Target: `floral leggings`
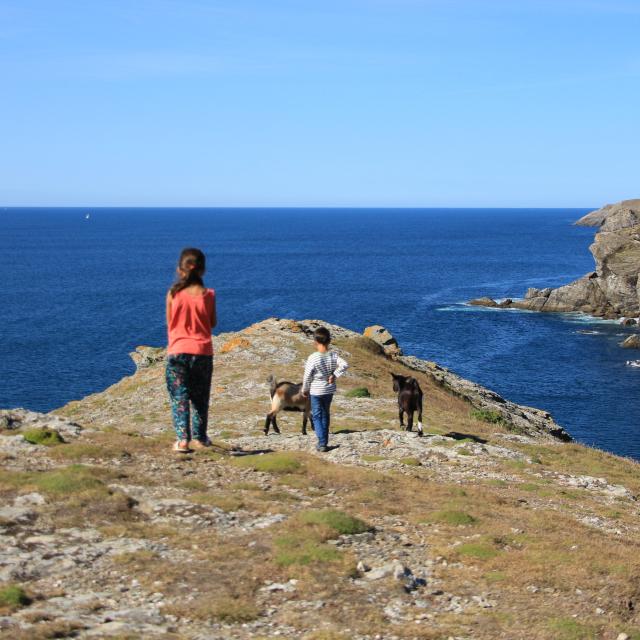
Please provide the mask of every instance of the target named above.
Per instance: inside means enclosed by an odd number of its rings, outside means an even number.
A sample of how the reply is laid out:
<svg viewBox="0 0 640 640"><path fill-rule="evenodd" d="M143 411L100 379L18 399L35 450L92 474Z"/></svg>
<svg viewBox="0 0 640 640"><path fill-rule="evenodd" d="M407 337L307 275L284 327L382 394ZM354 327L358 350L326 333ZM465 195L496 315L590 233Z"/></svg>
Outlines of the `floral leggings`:
<svg viewBox="0 0 640 640"><path fill-rule="evenodd" d="M178 440L190 440L195 439L205 442L207 438L208 413L211 382L213 367L213 356L184 354L168 355L166 367L166 382L171 401L173 421ZM192 406L193 412L190 426L190 410Z"/></svg>

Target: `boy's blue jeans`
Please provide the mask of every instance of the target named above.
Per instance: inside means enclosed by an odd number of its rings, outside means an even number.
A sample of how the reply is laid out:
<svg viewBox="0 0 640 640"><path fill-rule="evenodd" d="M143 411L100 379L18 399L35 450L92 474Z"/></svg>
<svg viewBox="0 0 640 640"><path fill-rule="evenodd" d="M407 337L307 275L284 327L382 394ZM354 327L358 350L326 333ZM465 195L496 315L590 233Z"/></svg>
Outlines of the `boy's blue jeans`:
<svg viewBox="0 0 640 640"><path fill-rule="evenodd" d="M330 407L334 394L318 395L310 395L311 403L311 407L314 429L318 439L318 447L323 447L328 445L329 430L330 424Z"/></svg>

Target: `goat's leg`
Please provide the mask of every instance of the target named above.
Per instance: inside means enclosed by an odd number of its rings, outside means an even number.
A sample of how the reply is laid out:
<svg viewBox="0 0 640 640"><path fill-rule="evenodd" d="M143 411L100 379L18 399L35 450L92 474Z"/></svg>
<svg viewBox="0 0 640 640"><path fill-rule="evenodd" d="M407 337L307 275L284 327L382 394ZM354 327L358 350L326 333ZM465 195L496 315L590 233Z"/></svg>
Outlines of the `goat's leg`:
<svg viewBox="0 0 640 640"><path fill-rule="evenodd" d="M305 409L303 413L302 424L302 435L307 435L307 423L309 416L308 411Z"/></svg>
<svg viewBox="0 0 640 640"><path fill-rule="evenodd" d="M422 414L423 412L423 399L421 394L418 401L418 423L417 427L418 431L418 436L422 436L423 434Z"/></svg>
<svg viewBox="0 0 640 640"><path fill-rule="evenodd" d="M272 425L275 433L280 434L280 430L277 424L276 416L275 412L272 418Z"/></svg>
<svg viewBox="0 0 640 640"><path fill-rule="evenodd" d="M404 427L404 412L402 408L400 406L399 411L399 417L400 427Z"/></svg>
<svg viewBox="0 0 640 640"><path fill-rule="evenodd" d="M268 413L266 416L264 428L264 435L268 435L271 422L271 413Z"/></svg>
<svg viewBox="0 0 640 640"><path fill-rule="evenodd" d="M407 413L408 417L408 424L406 430L411 433L413 427L413 423L414 411L410 409Z"/></svg>

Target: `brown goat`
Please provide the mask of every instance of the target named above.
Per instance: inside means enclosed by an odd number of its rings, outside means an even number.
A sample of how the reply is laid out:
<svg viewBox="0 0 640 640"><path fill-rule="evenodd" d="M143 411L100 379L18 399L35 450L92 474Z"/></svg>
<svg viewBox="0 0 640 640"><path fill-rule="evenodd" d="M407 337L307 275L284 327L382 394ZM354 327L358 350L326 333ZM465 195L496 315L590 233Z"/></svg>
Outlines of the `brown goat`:
<svg viewBox="0 0 640 640"><path fill-rule="evenodd" d="M302 434L307 435L307 421L309 421L313 430L313 422L311 416L311 409L310 398L301 395L302 383L297 384L286 381L277 382L275 376L271 375L267 379L270 385L271 410L266 417L264 431L265 435L268 435L270 426L273 426L274 431L279 434L280 432L277 424L276 417L281 410L303 412L302 429Z"/></svg>

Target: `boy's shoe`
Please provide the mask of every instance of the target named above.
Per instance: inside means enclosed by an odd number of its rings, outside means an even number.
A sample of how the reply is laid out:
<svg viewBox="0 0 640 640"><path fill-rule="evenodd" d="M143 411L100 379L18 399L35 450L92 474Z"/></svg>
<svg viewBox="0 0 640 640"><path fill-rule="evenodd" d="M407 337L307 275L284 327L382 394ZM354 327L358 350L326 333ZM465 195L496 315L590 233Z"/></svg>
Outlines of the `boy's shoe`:
<svg viewBox="0 0 640 640"><path fill-rule="evenodd" d="M202 450L211 447L212 445L211 441L208 438L204 441L198 440L196 439L191 441L191 447L195 450Z"/></svg>
<svg viewBox="0 0 640 640"><path fill-rule="evenodd" d="M317 449L318 452L322 452L325 453L330 451L331 449L330 447L325 445L326 446L318 446Z"/></svg>
<svg viewBox="0 0 640 640"><path fill-rule="evenodd" d="M180 453L190 453L191 451L190 447L189 446L189 442L185 440L180 440L182 441L176 441L173 446L173 450Z"/></svg>

